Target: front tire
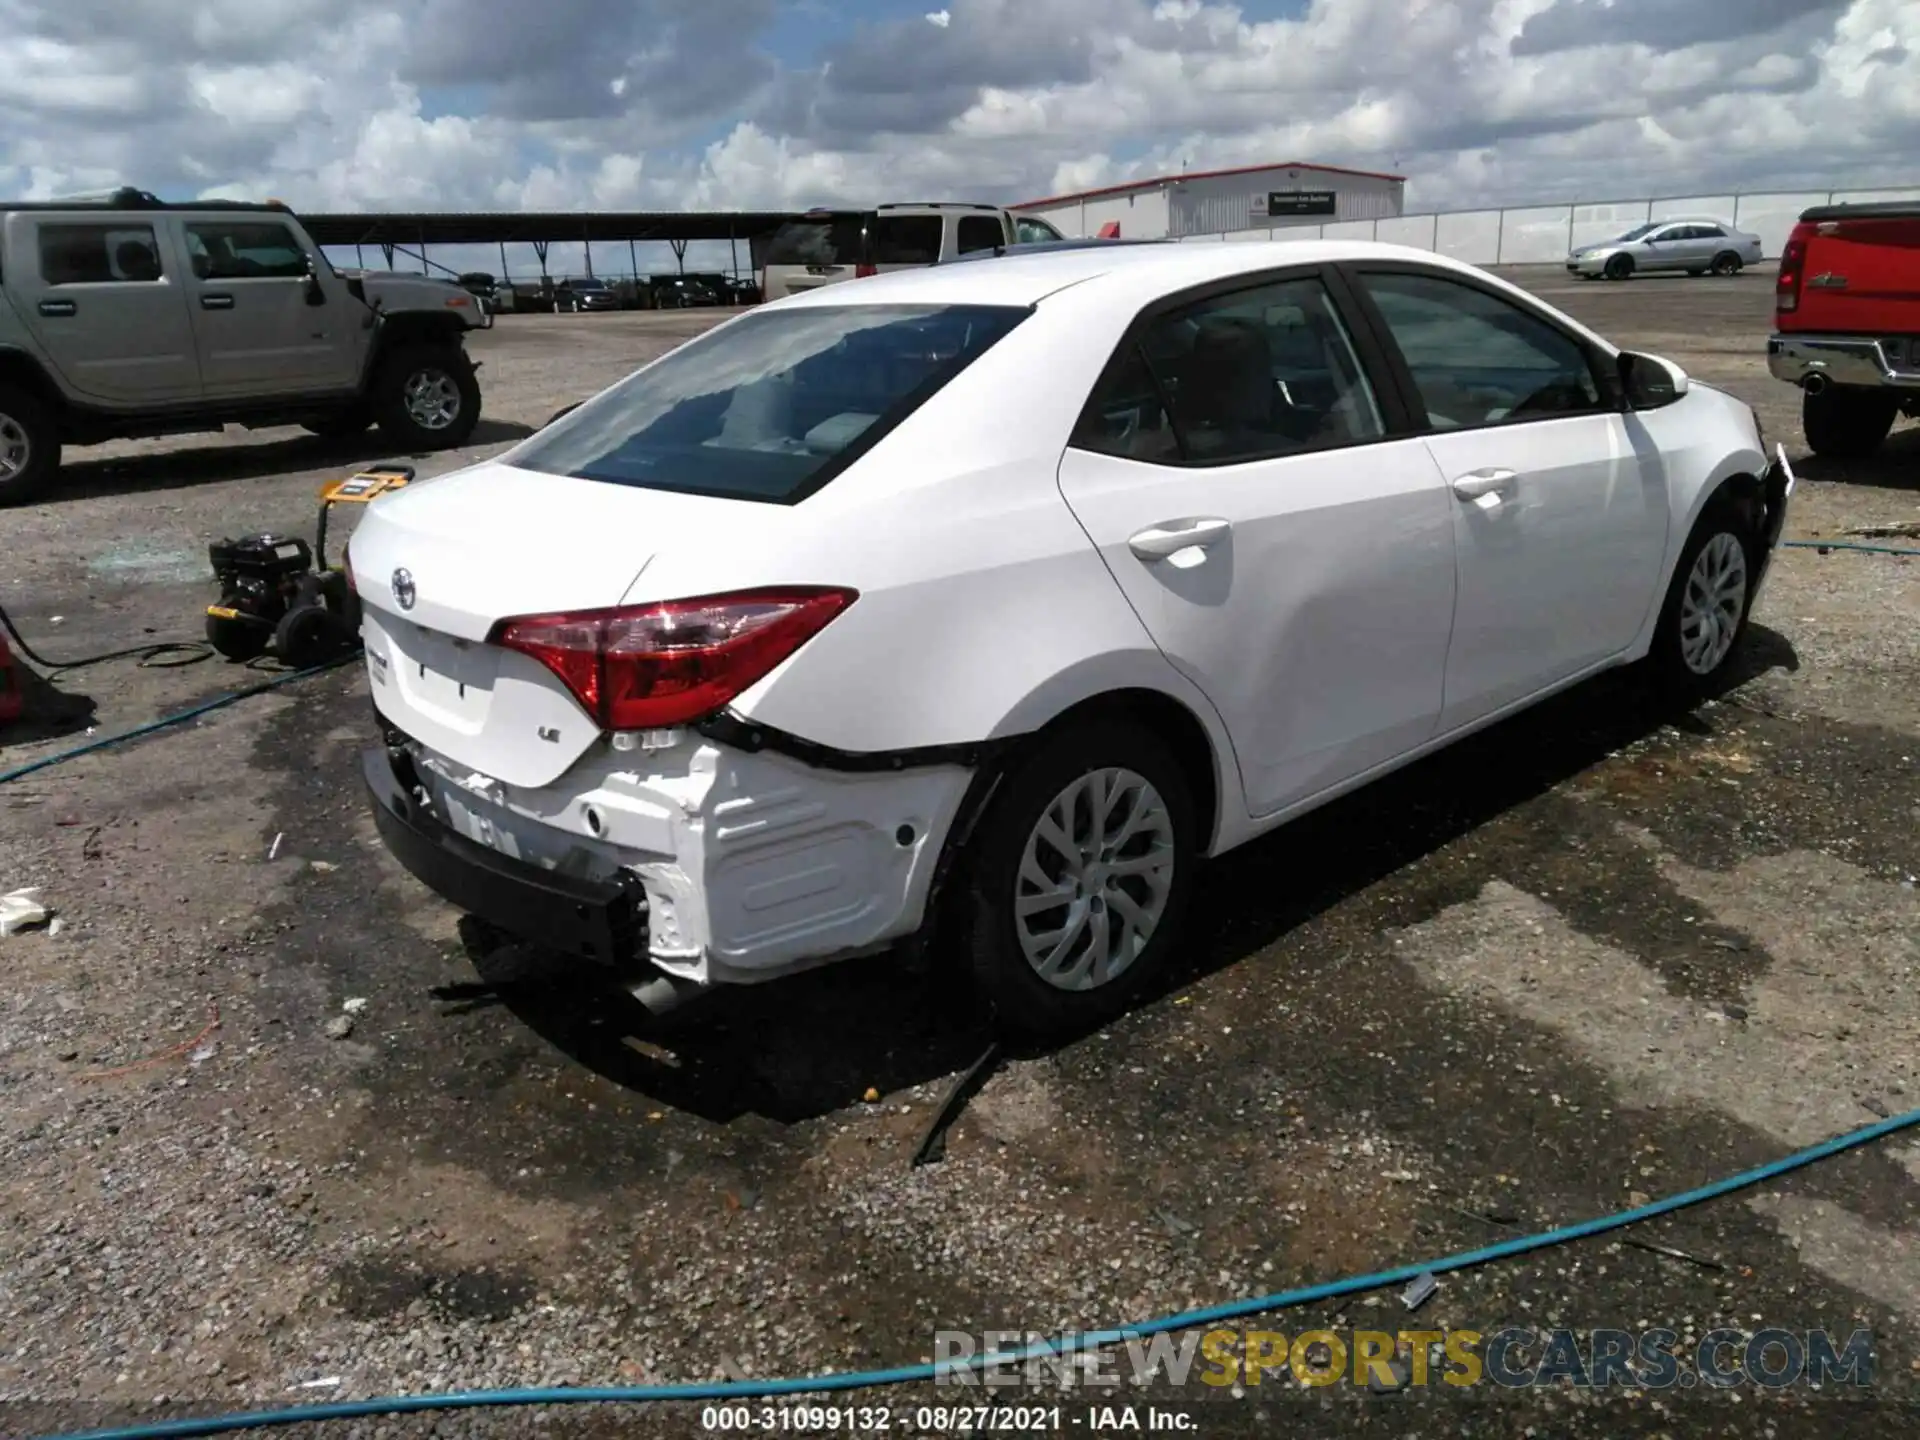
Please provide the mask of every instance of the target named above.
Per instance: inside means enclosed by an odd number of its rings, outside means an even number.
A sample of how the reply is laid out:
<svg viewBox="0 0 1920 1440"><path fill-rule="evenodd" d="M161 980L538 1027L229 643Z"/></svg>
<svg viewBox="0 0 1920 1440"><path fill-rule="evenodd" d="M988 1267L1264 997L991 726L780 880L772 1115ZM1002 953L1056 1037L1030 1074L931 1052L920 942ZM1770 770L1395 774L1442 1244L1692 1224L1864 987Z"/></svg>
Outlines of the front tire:
<svg viewBox="0 0 1920 1440"><path fill-rule="evenodd" d="M1198 858L1197 819L1192 789L1178 761L1155 733L1129 721L1105 721L1072 727L1050 737L1008 776L980 831L969 872L972 975L1004 1032L1033 1039L1055 1039L1086 1031L1116 1016L1164 969L1179 938Z"/></svg>
<svg viewBox="0 0 1920 1440"><path fill-rule="evenodd" d="M0 385L0 508L27 503L43 495L58 474L61 454L61 440L53 411L33 393L10 385Z"/></svg>
<svg viewBox="0 0 1920 1440"><path fill-rule="evenodd" d="M1731 497L1719 496L1710 502L1682 552L1662 608L1648 659L1656 687L1668 698L1692 704L1709 696L1723 683L1748 629L1754 580L1759 572L1760 538L1751 514Z"/></svg>
<svg viewBox="0 0 1920 1440"><path fill-rule="evenodd" d="M1604 267L1604 277L1610 281L1623 281L1631 277L1635 268L1635 263L1629 255L1618 254L1609 258Z"/></svg>
<svg viewBox="0 0 1920 1440"><path fill-rule="evenodd" d="M1810 449L1822 457L1847 460L1869 458L1885 440L1895 420L1898 406L1891 397L1872 391L1830 387L1817 393L1808 391L1803 394L1802 429Z"/></svg>
<svg viewBox="0 0 1920 1440"><path fill-rule="evenodd" d="M373 389L373 408L382 431L409 452L454 448L467 441L479 419L481 398L471 362L458 344L404 346L381 363Z"/></svg>

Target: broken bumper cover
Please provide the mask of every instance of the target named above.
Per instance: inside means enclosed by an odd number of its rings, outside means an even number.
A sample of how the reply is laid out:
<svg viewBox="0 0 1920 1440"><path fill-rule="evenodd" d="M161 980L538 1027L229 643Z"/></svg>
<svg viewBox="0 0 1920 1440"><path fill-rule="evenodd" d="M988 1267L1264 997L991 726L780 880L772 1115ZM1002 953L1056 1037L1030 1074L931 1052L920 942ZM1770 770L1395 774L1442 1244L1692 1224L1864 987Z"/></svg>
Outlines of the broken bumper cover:
<svg viewBox="0 0 1920 1440"><path fill-rule="evenodd" d="M418 779L406 754L382 747L363 753L362 769L379 832L389 852L422 884L461 910L519 938L626 973L644 971L647 948L647 903L638 883L625 880L604 880L565 875L504 855L457 834L440 821L418 796Z"/></svg>
<svg viewBox="0 0 1920 1440"><path fill-rule="evenodd" d="M409 872L441 897L508 932L580 956L700 985L753 983L881 949L918 931L951 826L974 776L966 757L907 755L851 758L805 746L806 760L773 747L759 727L744 725L734 744L689 731L654 749L596 744L549 787L513 787L478 774L415 740L380 716L387 745L364 763L382 839Z"/></svg>
<svg viewBox="0 0 1920 1440"><path fill-rule="evenodd" d="M1757 600L1770 570L1772 560L1783 534L1792 494L1797 479L1787 458L1783 446L1775 443L1774 457L1769 461L1762 478L1766 512L1766 532L1749 601L1750 606Z"/></svg>

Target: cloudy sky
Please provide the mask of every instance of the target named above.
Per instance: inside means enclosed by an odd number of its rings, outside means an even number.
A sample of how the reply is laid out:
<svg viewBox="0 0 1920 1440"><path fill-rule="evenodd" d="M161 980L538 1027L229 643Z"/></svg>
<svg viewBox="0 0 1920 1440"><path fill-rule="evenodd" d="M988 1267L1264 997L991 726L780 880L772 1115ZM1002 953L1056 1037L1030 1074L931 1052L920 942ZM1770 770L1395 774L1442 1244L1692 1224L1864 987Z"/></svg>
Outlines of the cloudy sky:
<svg viewBox="0 0 1920 1440"><path fill-rule="evenodd" d="M10 63L0 70L0 193L34 198L128 182L169 195L279 196L300 208L780 208L893 198L1023 199L1169 171L1298 158L1408 174L1408 209L1751 188L1915 183L1920 176L1920 0L1246 0L935 0L942 7L862 0L0 0Z"/></svg>

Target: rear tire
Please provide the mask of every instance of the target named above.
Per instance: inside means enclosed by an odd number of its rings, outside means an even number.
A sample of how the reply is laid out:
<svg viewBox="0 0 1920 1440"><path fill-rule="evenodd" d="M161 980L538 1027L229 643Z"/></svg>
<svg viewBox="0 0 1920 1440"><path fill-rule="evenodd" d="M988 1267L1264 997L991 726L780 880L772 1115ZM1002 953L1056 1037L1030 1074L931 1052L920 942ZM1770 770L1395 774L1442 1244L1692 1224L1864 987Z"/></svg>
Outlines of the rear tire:
<svg viewBox="0 0 1920 1440"><path fill-rule="evenodd" d="M1743 261L1737 253L1729 251L1717 255L1711 263L1711 271L1715 276L1730 277L1739 274L1743 266Z"/></svg>
<svg viewBox="0 0 1920 1440"><path fill-rule="evenodd" d="M1074 726L1049 737L1006 778L980 829L968 867L971 963L976 984L994 1009L998 1029L1016 1036L1046 1040L1085 1032L1117 1016L1163 970L1177 946L1198 860L1196 808L1186 776L1168 748L1150 729L1113 719Z"/></svg>
<svg viewBox="0 0 1920 1440"><path fill-rule="evenodd" d="M1661 611L1647 661L1655 688L1667 699L1690 704L1708 697L1722 684L1747 632L1755 576L1759 573L1760 542L1751 513L1732 497L1723 495L1710 500L1681 554Z"/></svg>
<svg viewBox="0 0 1920 1440"><path fill-rule="evenodd" d="M0 384L0 508L27 503L45 494L60 470L61 440L53 410L35 394L15 386Z"/></svg>
<svg viewBox="0 0 1920 1440"><path fill-rule="evenodd" d="M1631 277L1635 269L1635 263L1629 255L1618 254L1609 258L1604 267L1605 278L1611 281L1623 281Z"/></svg>
<svg viewBox="0 0 1920 1440"><path fill-rule="evenodd" d="M467 441L479 419L481 398L471 361L457 344L424 344L399 347L380 364L372 391L373 410L382 432L410 452L455 448Z"/></svg>
<svg viewBox="0 0 1920 1440"><path fill-rule="evenodd" d="M1810 391L1803 394L1802 428L1809 447L1819 456L1834 459L1863 459L1875 454L1891 429L1897 413L1897 402L1891 397L1873 391L1831 387L1816 394Z"/></svg>

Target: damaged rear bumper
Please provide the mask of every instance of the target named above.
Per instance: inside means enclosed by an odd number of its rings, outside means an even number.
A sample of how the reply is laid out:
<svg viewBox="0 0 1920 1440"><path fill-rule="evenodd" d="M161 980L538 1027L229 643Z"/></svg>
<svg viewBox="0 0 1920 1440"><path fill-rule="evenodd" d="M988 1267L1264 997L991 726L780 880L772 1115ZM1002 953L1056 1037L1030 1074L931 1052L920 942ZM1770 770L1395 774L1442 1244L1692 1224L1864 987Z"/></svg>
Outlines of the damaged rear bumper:
<svg viewBox="0 0 1920 1440"><path fill-rule="evenodd" d="M647 950L647 907L643 888L628 875L597 879L565 875L507 856L454 832L434 814L407 752L385 747L364 752L361 763L379 834L390 853L423 885L461 910L511 934L563 953L609 966L622 975L644 969Z"/></svg>
<svg viewBox="0 0 1920 1440"><path fill-rule="evenodd" d="M760 746L761 732L744 724L732 742L685 730L660 749L618 748L602 740L548 787L515 787L476 773L406 736L382 716L388 746L368 754L363 765L381 836L402 866L441 898L519 938L635 974L661 973L698 986L752 983L883 949L918 932L974 769L955 757L898 757L884 768L802 745L806 759Z"/></svg>

